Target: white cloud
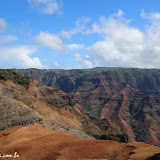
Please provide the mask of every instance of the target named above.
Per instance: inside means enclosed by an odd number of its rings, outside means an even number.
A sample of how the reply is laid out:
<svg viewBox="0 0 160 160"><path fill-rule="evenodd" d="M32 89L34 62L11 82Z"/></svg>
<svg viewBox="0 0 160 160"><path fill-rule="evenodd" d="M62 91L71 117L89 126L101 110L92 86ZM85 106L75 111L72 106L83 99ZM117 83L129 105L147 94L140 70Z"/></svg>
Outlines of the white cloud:
<svg viewBox="0 0 160 160"><path fill-rule="evenodd" d="M88 55L82 55L78 53L74 55L75 59L75 61L79 62L82 69L83 68L92 68L93 67L93 63L91 59Z"/></svg>
<svg viewBox="0 0 160 160"><path fill-rule="evenodd" d="M57 34L58 36L68 39L72 37L72 35L77 34L77 33L82 31L80 30L82 29L76 28L75 29L67 31L64 30Z"/></svg>
<svg viewBox="0 0 160 160"><path fill-rule="evenodd" d="M28 0L29 3L33 6L38 8L42 13L47 14L62 13L61 9L62 3L58 3L58 1L56 0Z"/></svg>
<svg viewBox="0 0 160 160"><path fill-rule="evenodd" d="M119 9L117 13L113 14L113 16L115 16L120 17L124 15L124 12L123 11Z"/></svg>
<svg viewBox="0 0 160 160"><path fill-rule="evenodd" d="M142 11L141 16L150 20L152 23L146 27L144 32L143 32L136 28L130 26L130 20L122 18L116 18L114 14L106 19L105 17L101 17L99 21L93 24L92 29L88 29L88 34L98 33L101 36L102 40L95 43L88 48L90 55L90 60L93 66L108 66L129 67L152 68L160 68L160 62L159 64L160 56L160 46L159 48L160 40L160 13L151 13L147 14ZM123 11L119 11L116 15L121 17L123 15ZM84 59L82 58L78 58L83 64ZM77 57L81 57L79 54Z"/></svg>
<svg viewBox="0 0 160 160"><path fill-rule="evenodd" d="M0 68L42 68L42 65L38 57L31 58L30 55L36 51L36 49L31 47L23 46L16 46L12 47L13 46L9 47L0 47Z"/></svg>
<svg viewBox="0 0 160 160"><path fill-rule="evenodd" d="M0 18L0 33L3 32L5 32L7 28L7 26L8 26L6 21L2 18Z"/></svg>
<svg viewBox="0 0 160 160"><path fill-rule="evenodd" d="M135 28L129 26L129 22L126 20L119 20L112 18L114 17L109 17L107 20L105 17L101 17L98 24L96 23L93 24L92 34L93 33L97 33L101 35L106 36L106 38L111 38L115 40L120 42L121 41L129 42L134 43L136 42L139 43L143 41L143 32Z"/></svg>
<svg viewBox="0 0 160 160"><path fill-rule="evenodd" d="M82 44L68 44L68 45L64 43L63 42L59 37L53 34L46 32L40 32L40 34L34 37L34 39L37 43L38 44L41 46L42 46L52 49L56 51L65 52L71 50L78 50L84 48L84 45Z"/></svg>
<svg viewBox="0 0 160 160"><path fill-rule="evenodd" d="M91 18L89 17L81 16L83 17L79 17L75 22L76 27L77 26L84 27L87 23L91 21Z"/></svg>
<svg viewBox="0 0 160 160"><path fill-rule="evenodd" d="M60 66L61 65L57 62L54 62L53 65L55 68L59 68Z"/></svg>
<svg viewBox="0 0 160 160"><path fill-rule="evenodd" d="M160 22L160 13L159 12L145 13L143 9L140 14L140 16L144 18L149 20L154 23L156 22Z"/></svg>
<svg viewBox="0 0 160 160"><path fill-rule="evenodd" d="M131 26L131 20L123 17L124 14L122 10L119 10L118 13L113 14L107 18L101 16L98 22L93 23L92 28L88 28L86 31L86 34L98 34L101 38L101 40L96 42L87 48L89 52L89 57L78 53L74 55L76 61L88 68L98 66L122 67L128 67L151 68L160 68L160 38L160 13L156 12L149 13L141 12L141 17L147 19L150 23L145 27L143 32L139 29Z"/></svg>
<svg viewBox="0 0 160 160"><path fill-rule="evenodd" d="M129 26L129 24L127 20L122 20L112 18L114 17L109 17L107 20L105 17L101 17L99 23L94 23L93 26L92 33L97 33L104 37L104 40L102 41L97 42L90 47L89 46L89 50L91 54L94 58L96 65L101 65L102 63L107 66L107 65L118 66L123 66L124 67L128 65L137 65L137 59L133 59L143 50L144 35L143 32L142 32L135 28Z"/></svg>
<svg viewBox="0 0 160 160"><path fill-rule="evenodd" d="M86 24L90 22L92 20L88 17L82 17L78 18L75 22L75 28L74 28L71 30L66 30L68 31L64 30L62 31L58 34L57 35L64 38L68 39L72 37L74 35L78 33L85 34L86 34L85 28L86 30Z"/></svg>
<svg viewBox="0 0 160 160"><path fill-rule="evenodd" d="M82 44L71 44L67 45L68 49L72 50L76 50L84 48L84 45Z"/></svg>
<svg viewBox="0 0 160 160"><path fill-rule="evenodd" d="M101 41L97 42L90 47L89 46L89 51L91 54L92 61L93 61L95 66L99 66L122 67L142 67L140 62L140 64L139 65L138 59L140 55L139 54L139 50L138 52L136 48L134 48L134 45L130 46L121 45L114 42L115 41L103 40L105 41Z"/></svg>
<svg viewBox="0 0 160 160"><path fill-rule="evenodd" d="M4 36L0 36L0 44L3 44L15 41L19 40L18 39L16 36L8 35L2 35Z"/></svg>
<svg viewBox="0 0 160 160"><path fill-rule="evenodd" d="M66 51L67 47L66 46L60 38L50 33L46 32L40 32L40 34L34 37L35 40L39 45L47 47L51 49L55 49L54 50L63 52Z"/></svg>

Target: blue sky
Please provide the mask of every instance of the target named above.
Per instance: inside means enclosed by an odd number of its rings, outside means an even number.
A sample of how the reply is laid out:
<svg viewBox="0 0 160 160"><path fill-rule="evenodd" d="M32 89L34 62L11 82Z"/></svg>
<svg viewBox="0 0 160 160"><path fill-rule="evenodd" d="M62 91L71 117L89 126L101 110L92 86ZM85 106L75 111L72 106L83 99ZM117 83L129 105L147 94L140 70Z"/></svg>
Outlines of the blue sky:
<svg viewBox="0 0 160 160"><path fill-rule="evenodd" d="M127 67L150 68L160 68L160 0L129 0L63 0L0 0L0 68L59 68L68 69L102 67Z"/></svg>

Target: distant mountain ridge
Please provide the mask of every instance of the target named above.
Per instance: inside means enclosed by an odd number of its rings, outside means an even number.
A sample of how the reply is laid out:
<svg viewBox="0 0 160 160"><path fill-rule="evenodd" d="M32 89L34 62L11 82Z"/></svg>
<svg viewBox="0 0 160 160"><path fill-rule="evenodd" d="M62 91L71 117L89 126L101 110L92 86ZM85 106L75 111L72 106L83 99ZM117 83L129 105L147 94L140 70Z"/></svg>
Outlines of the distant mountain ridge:
<svg viewBox="0 0 160 160"><path fill-rule="evenodd" d="M26 76L31 77L45 84L46 85L60 89L69 94L73 99L77 101L94 116L101 119L108 119L113 122L119 125L123 132L123 133L128 135L130 141L136 140L156 145L160 145L160 82L160 70L156 69L136 69L132 68L128 69L116 68L93 68L95 69L79 70L39 70L35 69L19 70L14 70Z"/></svg>
<svg viewBox="0 0 160 160"><path fill-rule="evenodd" d="M75 86L75 88L79 85L78 82L83 79L87 76L103 74L109 76L107 77L114 80L117 82L121 83L125 83L129 85L133 88L138 90L140 92L146 94L153 95L160 95L160 69L146 69L126 68L114 68L96 67L98 68L88 69L80 69L66 70L58 69L60 70L54 69L46 69L42 70L36 69L21 69L17 70L15 69L13 70L27 77L30 77L39 81L48 86L60 88L67 93L69 93ZM64 78L65 79L65 83L71 87L72 88L63 88L64 83L63 82ZM74 79L74 83L72 84L73 81L70 79ZM66 81L67 79L68 77L68 81Z"/></svg>

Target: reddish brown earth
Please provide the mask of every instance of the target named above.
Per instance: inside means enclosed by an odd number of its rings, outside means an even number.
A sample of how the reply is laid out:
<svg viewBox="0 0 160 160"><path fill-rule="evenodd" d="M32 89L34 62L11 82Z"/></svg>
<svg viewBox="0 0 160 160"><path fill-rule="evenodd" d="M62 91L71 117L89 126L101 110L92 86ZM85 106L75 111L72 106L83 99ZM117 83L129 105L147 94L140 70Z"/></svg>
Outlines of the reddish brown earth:
<svg viewBox="0 0 160 160"><path fill-rule="evenodd" d="M56 159L63 160L92 160L96 159L103 160L145 160L151 156L153 160L157 160L153 156L160 153L160 148L158 147L138 142L133 142L126 144L113 141L105 140L107 141L101 140L96 140L82 139L77 137L71 136L64 134L60 134L50 130L44 128L37 124L32 124L34 125L19 127L15 127L9 130L4 131L0 132L0 155L9 154L15 155L14 154L16 151L19 156L20 157L16 159L25 160L52 160ZM6 158L9 160L14 158Z"/></svg>

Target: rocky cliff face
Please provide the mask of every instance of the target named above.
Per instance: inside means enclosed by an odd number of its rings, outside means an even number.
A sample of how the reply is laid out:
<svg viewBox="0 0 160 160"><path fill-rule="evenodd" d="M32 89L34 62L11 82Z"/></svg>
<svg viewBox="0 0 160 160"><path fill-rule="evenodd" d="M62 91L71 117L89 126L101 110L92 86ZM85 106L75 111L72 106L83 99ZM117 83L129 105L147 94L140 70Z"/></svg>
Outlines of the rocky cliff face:
<svg viewBox="0 0 160 160"><path fill-rule="evenodd" d="M0 77L6 77L0 79L0 111L1 109L0 116L0 130L4 130L13 127L13 126L28 125L36 122L40 124L45 127L60 133L65 133L76 136L84 138L93 138L93 137L102 139L106 138L107 139L111 139L119 141L127 142L127 138L120 130L120 128L111 122L106 120L98 120L92 117L84 110L82 106L77 103L76 101L72 100L70 96L62 91L54 88L48 87L34 80L29 79L27 85L22 85L22 83L26 78L9 70L1 70ZM102 126L98 126L98 124L103 124ZM18 78L21 81L17 81Z"/></svg>
<svg viewBox="0 0 160 160"><path fill-rule="evenodd" d="M59 88L67 93L75 100L76 100L83 106L95 117L102 119L108 119L112 122L118 124L118 125L124 133L128 135L130 141L135 140L157 145L160 145L160 97L159 99L160 91L160 70L154 69L149 70L139 69L121 69L117 68L113 69L105 68L95 68L97 69L85 70L72 70L68 71L62 70L36 70L32 69L32 74L30 69L28 70L17 70L18 72L23 74L27 76L34 77L34 75L39 74L43 71L43 75L47 81L42 78L41 80L37 77L34 78L50 86ZM47 79L51 76L50 80Z"/></svg>
<svg viewBox="0 0 160 160"><path fill-rule="evenodd" d="M82 125L74 115L67 111L56 108L41 101L25 91L24 89L20 88L18 89L12 86L11 82L7 81L8 85L7 86L4 84L0 84L0 89L1 87L0 94L1 99L0 104L1 111L0 113L1 121L0 125L2 130L10 128L14 126L24 125L28 125L36 122L47 128L54 130L61 133L66 133L77 136L85 138L89 138L89 137L85 132L83 129Z"/></svg>

